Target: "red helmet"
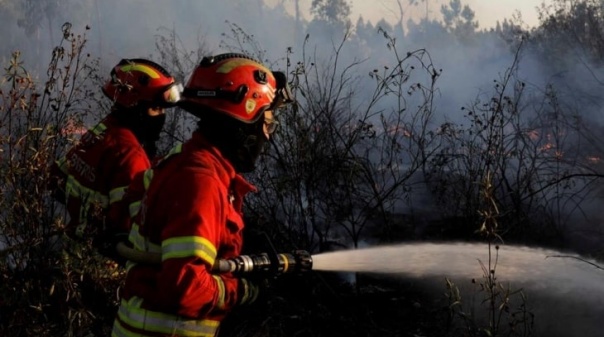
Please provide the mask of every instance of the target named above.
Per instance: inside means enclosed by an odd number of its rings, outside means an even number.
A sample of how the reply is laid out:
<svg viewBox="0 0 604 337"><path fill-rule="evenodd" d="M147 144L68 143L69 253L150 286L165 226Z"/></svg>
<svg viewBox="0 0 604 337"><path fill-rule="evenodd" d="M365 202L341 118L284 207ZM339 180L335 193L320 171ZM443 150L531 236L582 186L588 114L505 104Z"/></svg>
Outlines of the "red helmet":
<svg viewBox="0 0 604 337"><path fill-rule="evenodd" d="M246 55L234 53L228 53L210 57L205 57L195 69L184 89L181 105L184 109L201 118L205 108L222 113L246 123L252 123L258 120L262 112L269 108L275 100L277 85L273 72L257 61Z"/></svg>
<svg viewBox="0 0 604 337"><path fill-rule="evenodd" d="M126 107L132 107L144 102L164 107L174 106L180 99L180 94L182 90L182 86L175 82L175 79L161 66L149 60L143 59L122 59L114 68L111 72L111 78L102 88L103 93L117 104Z"/></svg>

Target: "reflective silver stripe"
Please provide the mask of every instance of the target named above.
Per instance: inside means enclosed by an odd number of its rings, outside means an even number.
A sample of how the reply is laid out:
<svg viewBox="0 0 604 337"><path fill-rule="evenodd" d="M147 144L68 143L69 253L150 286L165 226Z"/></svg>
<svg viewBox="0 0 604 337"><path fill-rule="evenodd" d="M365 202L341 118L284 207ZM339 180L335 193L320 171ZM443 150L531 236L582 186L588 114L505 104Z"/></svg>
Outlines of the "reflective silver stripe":
<svg viewBox="0 0 604 337"><path fill-rule="evenodd" d="M109 193L109 204L122 200L125 194L127 187L128 186L122 186L124 187L119 187L112 189Z"/></svg>
<svg viewBox="0 0 604 337"><path fill-rule="evenodd" d="M172 238L162 241L162 261L172 258L192 257L195 256L199 257L213 266L217 253L216 249L210 241L202 237L194 236L184 236L182 237L178 237Z"/></svg>
<svg viewBox="0 0 604 337"><path fill-rule="evenodd" d="M224 282L220 276L216 275L212 275L217 284L218 291L218 295L217 306L220 310L225 308L225 296L226 292L225 287L226 289Z"/></svg>
<svg viewBox="0 0 604 337"><path fill-rule="evenodd" d="M119 319L134 328L141 329L146 331L160 333L194 337L203 336L214 336L217 331L220 322L215 320L203 319L198 320L186 319L180 316L159 312L149 310L141 308L142 300L136 296L127 301L122 299L118 313Z"/></svg>

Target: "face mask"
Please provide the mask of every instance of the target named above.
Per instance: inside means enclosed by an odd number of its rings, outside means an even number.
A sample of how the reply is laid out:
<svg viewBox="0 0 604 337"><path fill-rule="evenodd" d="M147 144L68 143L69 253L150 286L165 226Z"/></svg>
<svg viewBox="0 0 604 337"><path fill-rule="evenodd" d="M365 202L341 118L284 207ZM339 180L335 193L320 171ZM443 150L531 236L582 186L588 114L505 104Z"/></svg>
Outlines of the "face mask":
<svg viewBox="0 0 604 337"><path fill-rule="evenodd" d="M263 132L264 120L262 119L252 124L246 124L220 114L216 114L214 119L208 117L206 120L200 120L198 129L211 143L217 147L239 173L247 173L254 170L256 162L263 150L267 142ZM223 127L215 127L220 124Z"/></svg>
<svg viewBox="0 0 604 337"><path fill-rule="evenodd" d="M157 150L157 145L156 143L159 139L159 137L165 123L166 118L165 114L155 116L151 116L144 114L142 120L140 131L141 138L140 140L142 145L150 160L152 160L156 156Z"/></svg>
<svg viewBox="0 0 604 337"><path fill-rule="evenodd" d="M235 165L238 171L243 173L252 172L256 167L256 162L263 150L266 143L266 138L263 136L249 135L243 143L243 145L238 152L237 159Z"/></svg>
<svg viewBox="0 0 604 337"><path fill-rule="evenodd" d="M266 139L263 132L263 128L264 121L260 120L253 124L241 125L234 129L237 136L228 138L229 142L223 148L226 157L231 161L237 172L246 173L254 171L256 167L256 162L267 143Z"/></svg>
<svg viewBox="0 0 604 337"><path fill-rule="evenodd" d="M166 115L162 114L154 116L150 116L145 113L142 120L142 137L143 142L156 142L159 138L161 132L165 123Z"/></svg>

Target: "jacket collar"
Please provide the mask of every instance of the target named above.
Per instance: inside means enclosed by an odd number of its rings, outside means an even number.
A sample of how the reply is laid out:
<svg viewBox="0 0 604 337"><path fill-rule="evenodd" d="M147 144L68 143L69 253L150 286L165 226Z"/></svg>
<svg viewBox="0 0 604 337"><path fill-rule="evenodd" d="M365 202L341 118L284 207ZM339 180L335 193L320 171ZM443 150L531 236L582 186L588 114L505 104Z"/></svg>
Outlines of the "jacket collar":
<svg viewBox="0 0 604 337"><path fill-rule="evenodd" d="M257 188L246 180L242 175L237 173L229 160L224 157L219 149L212 144L199 132L196 131L192 133L191 143L196 148L207 150L220 164L221 170L217 170L219 175L220 180L224 182L236 195L241 197L250 192L257 192Z"/></svg>

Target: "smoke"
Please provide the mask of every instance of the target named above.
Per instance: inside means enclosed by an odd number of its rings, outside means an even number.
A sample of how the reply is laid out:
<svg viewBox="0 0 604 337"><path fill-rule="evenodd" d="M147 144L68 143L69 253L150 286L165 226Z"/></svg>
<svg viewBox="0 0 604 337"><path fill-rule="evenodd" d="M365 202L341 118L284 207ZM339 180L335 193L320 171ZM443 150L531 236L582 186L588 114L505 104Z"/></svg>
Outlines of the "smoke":
<svg viewBox="0 0 604 337"><path fill-rule="evenodd" d="M193 63L204 54L231 51L244 51L261 58L275 68L291 70L297 62L311 61L325 64L345 35L342 27L316 21L307 11L296 21L295 15L284 7L292 5L283 1L212 1L184 0L173 2L154 0L132 0L127 2L116 0L63 0L50 3L12 0L1 2L0 21L4 38L0 50L0 58L5 65L12 51L21 50L27 69L43 77L54 46L61 41L61 25L67 21L73 23L73 34L87 34L87 53L100 58L101 74L109 74L109 69L123 58L146 57L158 59L157 36L174 32L178 41L178 55L191 55ZM393 64L392 50L402 55L420 49L426 49L435 68L439 72L434 100L434 117L429 127L435 129L443 122L468 123L461 108L476 103L478 99L488 101L493 92L494 84L513 65L516 50L509 45L499 33L487 30L471 35L450 31L459 27L446 28L436 19L442 1L432 8L428 21L424 17L402 23L363 21L361 26L351 17L352 26L343 48L338 66L344 68L352 62L357 62L354 101L360 105L371 93L372 80L366 75L375 69L380 70ZM531 48L521 52L515 79L527 83L527 97L521 104L527 114L537 108L548 84L553 84L561 104L576 113L576 117L597 127L602 122L600 90L604 75L602 69L591 64L583 50L568 45L568 52L561 54L560 67L554 68ZM591 209L581 218L574 216L573 223L581 223L586 231L601 232L601 221ZM396 44L389 46L383 31L395 38ZM378 108L392 110L387 99ZM390 14L397 13L397 6L390 1ZM302 10L308 11L308 1L303 2ZM409 107L413 108L414 100L409 100ZM420 210L430 208L422 204ZM598 197L593 204L601 202Z"/></svg>

